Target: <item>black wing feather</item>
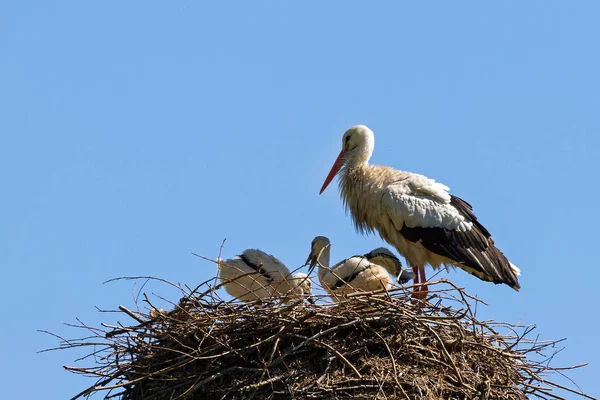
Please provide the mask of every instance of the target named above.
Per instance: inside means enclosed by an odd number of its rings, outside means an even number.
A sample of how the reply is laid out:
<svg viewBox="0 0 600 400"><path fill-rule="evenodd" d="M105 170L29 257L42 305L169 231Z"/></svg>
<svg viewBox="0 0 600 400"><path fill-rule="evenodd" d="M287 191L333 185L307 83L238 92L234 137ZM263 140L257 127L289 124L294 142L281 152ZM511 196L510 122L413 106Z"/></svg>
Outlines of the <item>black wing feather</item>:
<svg viewBox="0 0 600 400"><path fill-rule="evenodd" d="M470 204L456 196L451 196L450 204L472 223L472 230L463 232L441 228L427 228L419 227L409 228L405 224L399 232L410 242L419 242L427 249L435 253L455 261L457 266L470 269L484 275L484 279L497 283L504 283L518 290L520 285L507 259L500 250L496 248L489 232L477 219L473 212Z"/></svg>
<svg viewBox="0 0 600 400"><path fill-rule="evenodd" d="M262 269L262 264L258 265L250 261L249 257L248 259L244 254L242 254L237 257L240 257L244 263L257 272L265 277L267 284L271 284L273 282L273 278L263 267Z"/></svg>
<svg viewBox="0 0 600 400"><path fill-rule="evenodd" d="M336 281L331 287L332 290L338 289L344 285L351 283L358 275L368 269L371 265L372 264L368 262L364 263L362 261L358 265L353 272L353 274L345 278L336 280ZM359 257L363 257L361 256L356 256Z"/></svg>

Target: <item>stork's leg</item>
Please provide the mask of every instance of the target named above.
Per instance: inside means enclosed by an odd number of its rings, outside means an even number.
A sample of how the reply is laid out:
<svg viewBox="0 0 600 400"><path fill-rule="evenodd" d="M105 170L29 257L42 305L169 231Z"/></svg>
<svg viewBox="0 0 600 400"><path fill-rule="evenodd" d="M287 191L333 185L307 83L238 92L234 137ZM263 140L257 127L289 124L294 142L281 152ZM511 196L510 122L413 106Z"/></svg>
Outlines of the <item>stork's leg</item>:
<svg viewBox="0 0 600 400"><path fill-rule="evenodd" d="M425 271L424 266L423 266L419 268L420 280L422 284L421 289L421 298L424 299L427 297L428 291L428 286L425 284L426 280Z"/></svg>
<svg viewBox="0 0 600 400"><path fill-rule="evenodd" d="M419 267L415 265L412 265L412 267L414 275L414 283L415 285L419 283L419 276L418 271L419 273Z"/></svg>
<svg viewBox="0 0 600 400"><path fill-rule="evenodd" d="M420 292L419 294L420 286L417 285L420 283L419 278L419 266L415 265L412 265L412 267L414 275L414 284L413 291L410 297L414 300L420 298Z"/></svg>

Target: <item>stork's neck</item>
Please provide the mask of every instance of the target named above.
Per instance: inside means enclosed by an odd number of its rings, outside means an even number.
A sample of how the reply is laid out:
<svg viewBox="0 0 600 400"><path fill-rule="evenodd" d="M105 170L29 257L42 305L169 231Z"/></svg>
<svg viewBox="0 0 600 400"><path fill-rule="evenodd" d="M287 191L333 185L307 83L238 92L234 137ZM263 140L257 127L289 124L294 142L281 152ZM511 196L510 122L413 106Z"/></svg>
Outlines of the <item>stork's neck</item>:
<svg viewBox="0 0 600 400"><path fill-rule="evenodd" d="M382 193L385 189L387 183L391 182L391 174L387 171L391 169L374 165L362 164L364 165L352 165L345 169L339 178L339 187L342 200L346 209L351 214L355 227L359 232L364 234L373 232L383 211L381 200Z"/></svg>
<svg viewBox="0 0 600 400"><path fill-rule="evenodd" d="M319 264L318 275L321 278L326 274L329 269L330 265L330 246L326 246L320 253L320 257L318 259Z"/></svg>

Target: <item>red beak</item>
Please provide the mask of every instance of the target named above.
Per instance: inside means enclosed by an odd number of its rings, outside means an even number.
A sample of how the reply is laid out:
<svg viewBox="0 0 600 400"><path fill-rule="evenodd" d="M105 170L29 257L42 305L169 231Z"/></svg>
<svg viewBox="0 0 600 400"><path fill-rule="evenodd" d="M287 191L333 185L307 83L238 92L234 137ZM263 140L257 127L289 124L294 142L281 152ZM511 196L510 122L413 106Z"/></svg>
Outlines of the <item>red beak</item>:
<svg viewBox="0 0 600 400"><path fill-rule="evenodd" d="M337 158L334 163L321 189L319 193L320 194L324 193L323 192L327 187L339 171L344 162L345 151L343 148L342 150Z"/></svg>

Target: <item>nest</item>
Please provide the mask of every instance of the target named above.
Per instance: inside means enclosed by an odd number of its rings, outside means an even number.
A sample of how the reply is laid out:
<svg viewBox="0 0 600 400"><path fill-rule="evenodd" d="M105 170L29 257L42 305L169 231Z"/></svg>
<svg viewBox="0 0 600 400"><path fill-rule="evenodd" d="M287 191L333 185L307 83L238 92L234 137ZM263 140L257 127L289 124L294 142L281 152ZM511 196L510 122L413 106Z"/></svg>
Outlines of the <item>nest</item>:
<svg viewBox="0 0 600 400"><path fill-rule="evenodd" d="M76 399L98 393L105 398L140 399L372 399L525 399L535 397L545 399L562 399L558 392L593 398L583 393L551 382L548 377L551 372L563 373L564 368L549 367L548 361L556 350L557 341L541 341L529 338L533 327L478 320L473 310L480 301L471 297L448 281L441 280L430 285L430 300L415 308L406 289L398 288L386 293L365 293L350 295L338 304L325 303L323 298L312 306L298 300L290 304L248 304L220 299L214 287L207 283L194 290L180 287L184 297L168 312L156 309L144 293L146 311L133 312L121 305L118 311L135 320L135 325L89 327L82 323L75 326L92 332L92 336L75 340L62 339L57 349L89 346L94 364L87 367L64 367L70 371L97 378L95 384L72 398Z"/></svg>

